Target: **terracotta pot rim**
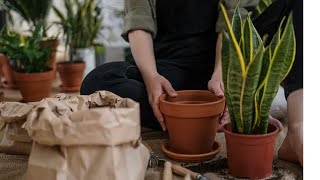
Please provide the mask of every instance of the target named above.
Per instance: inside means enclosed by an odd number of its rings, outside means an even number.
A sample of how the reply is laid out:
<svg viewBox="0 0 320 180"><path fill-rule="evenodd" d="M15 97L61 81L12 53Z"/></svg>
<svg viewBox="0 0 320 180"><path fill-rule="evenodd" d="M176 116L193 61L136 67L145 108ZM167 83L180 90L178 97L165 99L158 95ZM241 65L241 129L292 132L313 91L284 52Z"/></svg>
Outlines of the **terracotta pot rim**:
<svg viewBox="0 0 320 180"><path fill-rule="evenodd" d="M42 74L49 74L55 71L52 69L49 71L41 72L27 73L26 73L14 71L12 72L19 75L34 75L37 74L35 75Z"/></svg>
<svg viewBox="0 0 320 180"><path fill-rule="evenodd" d="M57 65L63 65L61 66L68 65L73 65L84 64L86 63L82 60L76 60L72 62L68 61L57 62Z"/></svg>
<svg viewBox="0 0 320 180"><path fill-rule="evenodd" d="M168 93L165 93L161 95L159 99L160 103L162 103L168 105L172 105L184 107L191 107L195 106L200 107L205 106L209 106L221 103L225 101L225 96L224 96L218 100L204 103L198 104L184 104L172 102L167 101L164 99L167 94ZM176 93L183 92L192 92L207 93L209 93L207 92L213 93L207 90L180 90L175 92L178 92Z"/></svg>
<svg viewBox="0 0 320 180"><path fill-rule="evenodd" d="M224 133L234 136L242 138L254 139L258 139L264 137L272 136L279 133L279 128L277 126L270 123L268 123L268 126L272 126L276 129L275 130L266 134L245 134L233 133L233 132L228 130L226 127L231 125L231 123L228 123L224 125L223 128Z"/></svg>
<svg viewBox="0 0 320 180"><path fill-rule="evenodd" d="M50 79L54 79L55 73L57 71L53 70L51 70L49 71L33 73L24 73L13 71L13 75L15 79L15 82L28 81L38 81ZM35 78L36 76L36 80Z"/></svg>

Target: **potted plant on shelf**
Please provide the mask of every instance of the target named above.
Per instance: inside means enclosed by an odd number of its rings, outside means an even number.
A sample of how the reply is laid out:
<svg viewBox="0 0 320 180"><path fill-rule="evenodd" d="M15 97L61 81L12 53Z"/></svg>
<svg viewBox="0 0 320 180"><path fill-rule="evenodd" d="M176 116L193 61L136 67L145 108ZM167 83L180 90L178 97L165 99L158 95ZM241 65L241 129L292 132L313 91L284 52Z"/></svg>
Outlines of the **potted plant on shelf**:
<svg viewBox="0 0 320 180"><path fill-rule="evenodd" d="M236 8L231 23L228 17L225 7L220 4L227 26L227 32L223 32L222 49L222 64L223 78L226 100L230 115L231 123L225 125L224 129L227 147L227 155L229 172L232 176L256 179L264 178L271 175L275 141L279 130L276 126L268 123L270 107L274 98L277 93L280 82L284 79L289 72L294 61L295 53L295 38L291 15L283 20L277 32L268 45L262 40L249 17L243 22L240 16L239 8Z"/></svg>
<svg viewBox="0 0 320 180"><path fill-rule="evenodd" d="M27 0L29 1L21 0L4 0L0 2L0 6L7 12L8 16L12 23L14 22L14 21L9 11L13 11L20 15L24 21L25 20L28 23L32 32L35 27L40 21L44 23L43 38L40 43L40 46L45 47L45 46L50 48L51 49L51 53L49 59L49 67L53 69L54 71L56 68L56 54L57 48L59 44L59 39L58 41L57 36L49 36L47 32L49 28L50 27L51 27L50 23L47 21L47 17L52 6L52 0ZM5 77L7 78L5 79L9 78L11 77Z"/></svg>
<svg viewBox="0 0 320 180"><path fill-rule="evenodd" d="M40 21L36 26L31 36L24 36L20 34L10 31L6 32L2 32L0 39L0 52L4 52L9 59L11 65L13 69L13 76L16 83L23 97L23 100L27 102L38 101L50 95L52 81L54 77L54 72L49 66L49 61L50 49L47 47L41 47L40 44L43 37L44 24Z"/></svg>
<svg viewBox="0 0 320 180"><path fill-rule="evenodd" d="M58 64L58 71L60 75L62 81L62 85L61 87L63 91L79 91L82 81L84 75L88 74L91 70L95 68L95 50L93 46L95 40L99 34L102 27L102 23L103 19L101 13L101 9L97 6L95 0L85 0L81 2L78 0L64 0L65 7L67 12L65 16L57 7L53 7L56 14L60 20L58 23L62 28L64 34L65 40L66 52L69 47L69 62L63 62Z"/></svg>

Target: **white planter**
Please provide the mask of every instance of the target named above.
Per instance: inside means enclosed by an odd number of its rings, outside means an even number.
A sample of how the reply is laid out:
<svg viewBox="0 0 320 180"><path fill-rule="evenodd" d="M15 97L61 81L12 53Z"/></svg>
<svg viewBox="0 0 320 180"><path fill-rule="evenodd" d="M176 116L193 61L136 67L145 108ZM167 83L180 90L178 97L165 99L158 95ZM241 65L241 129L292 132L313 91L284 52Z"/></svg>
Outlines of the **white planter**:
<svg viewBox="0 0 320 180"><path fill-rule="evenodd" d="M85 76L96 67L95 56L95 51L94 47L89 47L91 48L80 48L75 50L74 59L75 60L83 60L85 63L86 64L85 68L84 75L83 77L87 77Z"/></svg>

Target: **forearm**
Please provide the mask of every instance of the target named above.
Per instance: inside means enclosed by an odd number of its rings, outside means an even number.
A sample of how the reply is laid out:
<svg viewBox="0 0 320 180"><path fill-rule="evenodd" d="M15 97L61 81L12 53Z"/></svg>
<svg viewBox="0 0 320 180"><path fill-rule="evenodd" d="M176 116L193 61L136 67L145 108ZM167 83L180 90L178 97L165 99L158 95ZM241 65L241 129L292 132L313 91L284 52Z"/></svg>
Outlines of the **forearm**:
<svg viewBox="0 0 320 180"><path fill-rule="evenodd" d="M218 36L216 44L216 53L215 64L214 71L212 77L217 75L222 77L222 72L221 61L221 57L222 41L222 33L218 33Z"/></svg>
<svg viewBox="0 0 320 180"><path fill-rule="evenodd" d="M134 30L129 33L129 40L132 53L135 61L138 67L145 82L159 74L158 73L156 67L154 52L153 47L153 42L151 34L145 31L141 30Z"/></svg>

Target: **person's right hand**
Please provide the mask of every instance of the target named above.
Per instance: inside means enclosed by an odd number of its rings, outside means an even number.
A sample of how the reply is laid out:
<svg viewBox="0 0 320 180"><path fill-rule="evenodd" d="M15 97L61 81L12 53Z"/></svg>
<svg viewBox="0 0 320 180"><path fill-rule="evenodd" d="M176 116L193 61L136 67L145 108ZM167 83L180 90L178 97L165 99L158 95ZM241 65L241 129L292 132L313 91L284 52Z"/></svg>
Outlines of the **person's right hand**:
<svg viewBox="0 0 320 180"><path fill-rule="evenodd" d="M159 122L164 132L166 129L166 127L163 115L162 114L160 111L159 104L159 98L163 93L167 93L170 97L176 97L177 95L176 91L173 88L170 82L165 78L159 74L156 75L150 78L145 82L147 89L149 102L151 107L152 107L154 114Z"/></svg>

